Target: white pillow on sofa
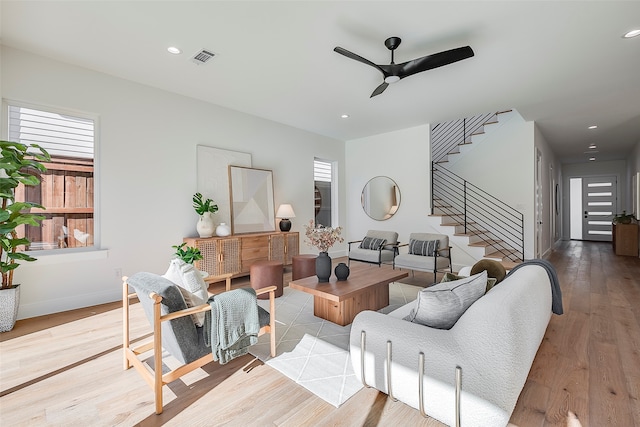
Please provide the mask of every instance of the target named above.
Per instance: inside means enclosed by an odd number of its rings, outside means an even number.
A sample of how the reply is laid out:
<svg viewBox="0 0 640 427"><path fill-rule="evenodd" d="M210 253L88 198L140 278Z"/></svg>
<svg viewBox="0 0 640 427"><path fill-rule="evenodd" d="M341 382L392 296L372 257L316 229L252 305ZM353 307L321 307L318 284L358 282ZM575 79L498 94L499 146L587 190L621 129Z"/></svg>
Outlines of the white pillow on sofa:
<svg viewBox="0 0 640 427"><path fill-rule="evenodd" d="M455 281L445 282L421 290L418 294L415 307L405 319L412 322L439 329L450 329L471 305L477 300L484 295L487 283L487 273L484 271L473 276Z"/></svg>
<svg viewBox="0 0 640 427"><path fill-rule="evenodd" d="M208 299L208 286L204 281L201 273L191 264L189 264L178 258L171 260L168 270L163 276L181 288L181 292L188 307L205 304ZM197 313L191 316L196 326L203 326L205 313Z"/></svg>

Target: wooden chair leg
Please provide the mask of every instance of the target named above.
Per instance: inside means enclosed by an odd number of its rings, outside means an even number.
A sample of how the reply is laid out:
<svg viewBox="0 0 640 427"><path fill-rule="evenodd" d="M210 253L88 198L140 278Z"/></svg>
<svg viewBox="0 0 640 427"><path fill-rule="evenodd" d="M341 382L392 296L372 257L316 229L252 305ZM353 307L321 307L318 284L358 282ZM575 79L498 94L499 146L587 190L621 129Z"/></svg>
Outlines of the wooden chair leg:
<svg viewBox="0 0 640 427"><path fill-rule="evenodd" d="M269 293L270 299L270 343L271 357L276 357L276 341L275 310L275 291L272 291Z"/></svg>
<svg viewBox="0 0 640 427"><path fill-rule="evenodd" d="M127 355L126 350L130 347L129 324L129 300L128 285L125 278L123 278L123 296L122 294L123 302L123 364L124 370L130 369L130 364Z"/></svg>
<svg viewBox="0 0 640 427"><path fill-rule="evenodd" d="M153 351L154 363L154 384L155 408L156 414L161 414L163 411L163 399L162 390L163 386L162 373L162 354L161 323L160 319L161 315L161 304L160 306L161 297L158 296L154 303L154 347Z"/></svg>

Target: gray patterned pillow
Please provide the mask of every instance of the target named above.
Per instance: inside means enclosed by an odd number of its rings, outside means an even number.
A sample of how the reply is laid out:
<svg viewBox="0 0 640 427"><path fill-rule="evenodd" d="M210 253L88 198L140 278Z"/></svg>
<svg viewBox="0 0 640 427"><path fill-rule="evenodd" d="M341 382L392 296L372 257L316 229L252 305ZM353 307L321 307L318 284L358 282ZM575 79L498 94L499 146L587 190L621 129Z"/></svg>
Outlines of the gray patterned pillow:
<svg viewBox="0 0 640 427"><path fill-rule="evenodd" d="M386 243L386 239L367 237L365 237L359 246L359 248L373 250L378 250Z"/></svg>
<svg viewBox="0 0 640 427"><path fill-rule="evenodd" d="M439 240L425 241L410 239L408 252L411 254L425 256L434 256L438 249Z"/></svg>
<svg viewBox="0 0 640 427"><path fill-rule="evenodd" d="M462 279L438 284L420 291L416 300L416 306L404 320L439 329L450 329L471 305L477 300L484 295L487 284L487 275L485 270L477 275Z"/></svg>

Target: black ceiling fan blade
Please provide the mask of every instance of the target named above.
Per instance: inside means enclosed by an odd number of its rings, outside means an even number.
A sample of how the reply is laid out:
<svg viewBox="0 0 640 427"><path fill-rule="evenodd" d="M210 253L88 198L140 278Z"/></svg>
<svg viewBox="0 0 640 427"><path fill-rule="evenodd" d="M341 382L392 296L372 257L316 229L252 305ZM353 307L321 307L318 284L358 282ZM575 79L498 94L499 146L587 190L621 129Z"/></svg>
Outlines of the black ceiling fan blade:
<svg viewBox="0 0 640 427"><path fill-rule="evenodd" d="M402 78L424 71L436 68L463 60L474 56L474 51L468 46L466 46L437 53L412 60L399 65L399 69L397 75Z"/></svg>
<svg viewBox="0 0 640 427"><path fill-rule="evenodd" d="M358 61L375 68L379 71L384 75L384 71L380 68L380 66L362 57L343 48L339 47L335 47L334 50L336 52L351 59Z"/></svg>
<svg viewBox="0 0 640 427"><path fill-rule="evenodd" d="M371 98L380 94L384 92L384 91L389 85L389 83L385 82L384 82L378 86L373 92L370 97Z"/></svg>

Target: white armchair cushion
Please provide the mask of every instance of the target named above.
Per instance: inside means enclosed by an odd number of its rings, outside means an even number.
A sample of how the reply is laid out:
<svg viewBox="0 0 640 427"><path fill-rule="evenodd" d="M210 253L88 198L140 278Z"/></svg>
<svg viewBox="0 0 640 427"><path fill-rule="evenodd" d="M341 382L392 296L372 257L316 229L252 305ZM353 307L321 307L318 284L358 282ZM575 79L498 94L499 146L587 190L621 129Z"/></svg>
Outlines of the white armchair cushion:
<svg viewBox="0 0 640 427"><path fill-rule="evenodd" d="M208 299L208 289L207 285L204 281L202 275L192 264L189 264L180 259L176 258L171 260L168 270L163 276L178 286L188 307L200 305L206 303ZM198 313L191 316L196 326L203 326L205 313Z"/></svg>
<svg viewBox="0 0 640 427"><path fill-rule="evenodd" d="M450 329L474 302L484 295L487 284L487 273L484 271L471 277L453 281L445 282L426 288L418 293L415 307L406 319L412 322L440 329Z"/></svg>

